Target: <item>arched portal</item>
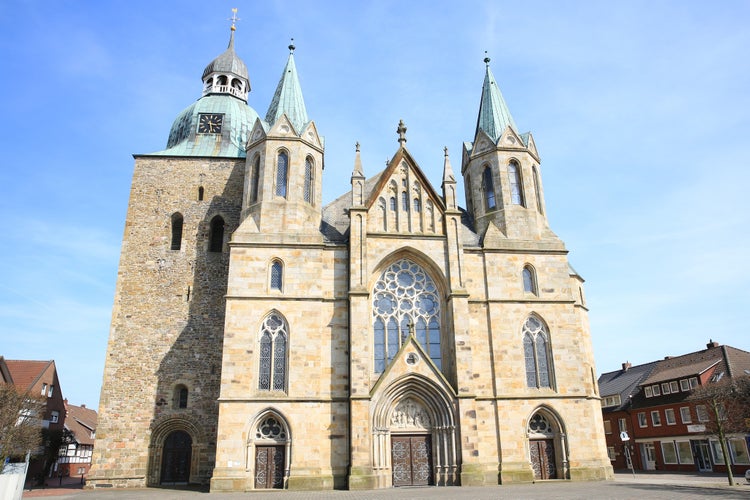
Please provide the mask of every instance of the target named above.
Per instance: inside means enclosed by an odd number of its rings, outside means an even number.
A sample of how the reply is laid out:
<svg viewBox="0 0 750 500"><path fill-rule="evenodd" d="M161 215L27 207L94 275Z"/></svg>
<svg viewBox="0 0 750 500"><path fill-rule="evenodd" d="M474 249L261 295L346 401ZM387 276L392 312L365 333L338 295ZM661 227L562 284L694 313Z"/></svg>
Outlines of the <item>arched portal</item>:
<svg viewBox="0 0 750 500"><path fill-rule="evenodd" d="M568 479L568 468L566 435L560 419L552 410L543 407L536 410L528 420L527 430L529 457L535 480L560 479Z"/></svg>
<svg viewBox="0 0 750 500"><path fill-rule="evenodd" d="M285 488L289 473L290 465L291 437L288 424L283 417L273 410L266 410L257 417L252 424L248 435L247 452L247 469L251 472L253 479L253 488L258 489L281 489Z"/></svg>
<svg viewBox="0 0 750 500"><path fill-rule="evenodd" d="M161 484L185 484L189 483L192 452L192 438L187 432L178 430L170 433L167 437L164 443L161 468Z"/></svg>
<svg viewBox="0 0 750 500"><path fill-rule="evenodd" d="M396 381L378 398L373 415L373 465L381 486L458 485L460 452L455 411L456 407L455 397L433 381L417 374L410 374Z"/></svg>

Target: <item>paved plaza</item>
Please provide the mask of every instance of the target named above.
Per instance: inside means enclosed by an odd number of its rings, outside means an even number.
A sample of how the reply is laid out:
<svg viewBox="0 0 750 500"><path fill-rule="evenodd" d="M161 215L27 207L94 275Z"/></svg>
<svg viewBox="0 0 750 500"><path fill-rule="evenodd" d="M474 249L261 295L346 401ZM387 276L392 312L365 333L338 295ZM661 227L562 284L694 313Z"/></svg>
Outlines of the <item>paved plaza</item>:
<svg viewBox="0 0 750 500"><path fill-rule="evenodd" d="M344 500L367 500L376 499L399 500L444 500L463 499L471 500L526 499L561 500L566 499L639 499L750 499L750 487L741 476L737 478L738 486L729 487L725 476L718 474L701 475L689 474L640 473L636 475L617 473L614 481L602 482L581 482L551 481L528 484L482 487L436 487L402 488L368 491L257 491L241 493L221 493L211 494L204 491L157 488L126 490L87 490L64 488L53 488L24 491L24 498L53 497L57 500L179 500L185 499L226 500L246 499L255 500L321 500L325 499Z"/></svg>

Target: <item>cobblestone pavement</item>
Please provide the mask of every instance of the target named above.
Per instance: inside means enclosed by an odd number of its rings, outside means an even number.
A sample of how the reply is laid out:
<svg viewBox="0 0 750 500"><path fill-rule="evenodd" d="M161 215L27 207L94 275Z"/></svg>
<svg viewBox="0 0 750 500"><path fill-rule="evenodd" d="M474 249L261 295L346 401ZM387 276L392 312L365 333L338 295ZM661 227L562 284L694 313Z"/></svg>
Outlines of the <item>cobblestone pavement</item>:
<svg viewBox="0 0 750 500"><path fill-rule="evenodd" d="M57 500L171 500L194 499L236 500L240 499L261 500L371 500L376 499L399 500L442 500L465 499L469 500L524 499L562 500L577 499L645 500L650 499L750 499L750 486L742 477L736 478L739 485L729 487L725 475L672 474L627 474L617 473L614 481L600 482L574 482L552 481L529 484L481 487L450 487L396 488L385 490L363 491L259 491L240 493L223 493L211 494L204 491L157 488L122 490L91 490L52 488L24 492L24 498L53 497Z"/></svg>

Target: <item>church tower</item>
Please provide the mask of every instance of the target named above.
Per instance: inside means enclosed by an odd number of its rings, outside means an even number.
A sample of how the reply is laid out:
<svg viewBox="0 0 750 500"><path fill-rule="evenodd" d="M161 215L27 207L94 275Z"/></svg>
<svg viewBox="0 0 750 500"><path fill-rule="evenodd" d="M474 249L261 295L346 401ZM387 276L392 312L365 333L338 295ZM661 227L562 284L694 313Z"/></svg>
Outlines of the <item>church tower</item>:
<svg viewBox="0 0 750 500"><path fill-rule="evenodd" d="M549 229L544 208L542 187L539 168L540 160L531 132L520 133L507 106L489 65L490 60L487 56L484 60L486 68L476 129L473 143L464 143L462 168L465 184L467 207L474 219L477 232L483 239L488 231L502 238L528 240L557 239Z"/></svg>

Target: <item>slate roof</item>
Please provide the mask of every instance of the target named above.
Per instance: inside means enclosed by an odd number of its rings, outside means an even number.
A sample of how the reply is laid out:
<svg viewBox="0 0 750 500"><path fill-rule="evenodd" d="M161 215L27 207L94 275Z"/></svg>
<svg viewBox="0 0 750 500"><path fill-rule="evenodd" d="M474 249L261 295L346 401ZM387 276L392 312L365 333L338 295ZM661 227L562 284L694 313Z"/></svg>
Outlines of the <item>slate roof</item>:
<svg viewBox="0 0 750 500"><path fill-rule="evenodd" d="M508 126L517 131L517 127L512 117L489 66L489 58L486 58L486 73L482 89L482 93L476 131L483 130L495 143Z"/></svg>
<svg viewBox="0 0 750 500"><path fill-rule="evenodd" d="M304 127L309 121L295 64L293 54L294 45L290 45L290 54L266 115L266 123L273 124L285 113L294 127L297 134L301 134Z"/></svg>
<svg viewBox="0 0 750 500"><path fill-rule="evenodd" d="M632 397L638 393L640 385L645 378L647 378L660 362L656 361L623 369L602 374L598 379L599 391L601 397L619 395L621 399L621 405L614 407L608 407L604 410L611 411L615 411L623 409L629 406Z"/></svg>
<svg viewBox="0 0 750 500"><path fill-rule="evenodd" d="M724 372L731 376L729 372L730 366L726 355L727 347L716 344L703 350L668 358L660 361L658 367L641 385L654 384L694 376L698 376L713 368L715 373ZM728 348L733 351L733 357L736 363L745 358L750 365L750 353L733 348Z"/></svg>

